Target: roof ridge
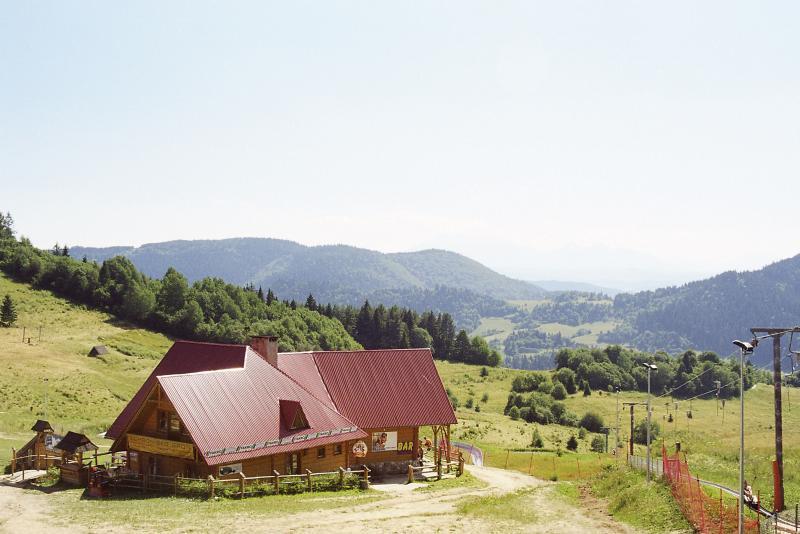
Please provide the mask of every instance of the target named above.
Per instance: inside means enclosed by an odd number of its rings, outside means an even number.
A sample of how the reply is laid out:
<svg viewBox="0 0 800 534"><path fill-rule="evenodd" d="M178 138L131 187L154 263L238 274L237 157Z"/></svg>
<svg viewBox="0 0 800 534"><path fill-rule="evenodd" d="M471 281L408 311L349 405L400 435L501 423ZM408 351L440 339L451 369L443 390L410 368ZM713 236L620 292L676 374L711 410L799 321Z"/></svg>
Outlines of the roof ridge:
<svg viewBox="0 0 800 534"><path fill-rule="evenodd" d="M215 346L232 347L248 347L248 345L244 344L223 343L215 342L198 341L192 340L179 339L173 341L173 344L181 343L190 344L211 345Z"/></svg>

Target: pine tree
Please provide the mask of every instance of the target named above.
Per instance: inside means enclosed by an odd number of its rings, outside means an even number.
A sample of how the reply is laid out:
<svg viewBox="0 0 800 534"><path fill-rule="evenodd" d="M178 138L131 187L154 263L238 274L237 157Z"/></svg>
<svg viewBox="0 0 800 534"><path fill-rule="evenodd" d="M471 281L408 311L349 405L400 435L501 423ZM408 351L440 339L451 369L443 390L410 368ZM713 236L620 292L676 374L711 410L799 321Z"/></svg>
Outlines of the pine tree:
<svg viewBox="0 0 800 534"><path fill-rule="evenodd" d="M69 257L69 247L68 249L67 245L64 245L61 250L61 256L65 257Z"/></svg>
<svg viewBox="0 0 800 534"><path fill-rule="evenodd" d="M60 256L62 250L57 241L52 250L52 254L56 256Z"/></svg>
<svg viewBox="0 0 800 534"><path fill-rule="evenodd" d="M368 300L365 301L360 310L356 320L356 340L363 346L368 349L375 348L372 318L373 312L372 308Z"/></svg>
<svg viewBox="0 0 800 534"><path fill-rule="evenodd" d="M6 295L3 300L2 306L0 308L0 326L7 327L11 327L16 322L17 314L14 304L10 296Z"/></svg>
<svg viewBox="0 0 800 534"><path fill-rule="evenodd" d="M468 335L466 331L461 329L455 339L451 356L452 361L464 362L468 361L470 357L472 346Z"/></svg>
<svg viewBox="0 0 800 534"><path fill-rule="evenodd" d="M289 304L289 305L292 310L296 310L297 308L297 304L295 300L293 299L292 299Z"/></svg>
<svg viewBox="0 0 800 534"><path fill-rule="evenodd" d="M273 292L269 287L268 290L266 297L266 301L267 305L270 305L277 300L277 298Z"/></svg>
<svg viewBox="0 0 800 534"><path fill-rule="evenodd" d="M310 310L315 311L317 310L317 304L312 294L309 294L307 298L305 306Z"/></svg>
<svg viewBox="0 0 800 534"><path fill-rule="evenodd" d="M261 286L259 286L257 294L259 298L260 301L264 301L264 295L263 290Z"/></svg>

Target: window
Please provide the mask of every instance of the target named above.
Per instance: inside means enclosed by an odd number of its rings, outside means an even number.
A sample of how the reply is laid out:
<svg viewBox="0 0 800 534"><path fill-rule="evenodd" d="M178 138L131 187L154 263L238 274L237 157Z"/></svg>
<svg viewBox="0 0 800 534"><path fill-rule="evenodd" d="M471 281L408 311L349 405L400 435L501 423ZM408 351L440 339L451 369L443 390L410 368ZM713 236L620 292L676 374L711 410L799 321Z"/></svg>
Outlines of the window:
<svg viewBox="0 0 800 534"><path fill-rule="evenodd" d="M326 454L326 449L323 445L323 447L319 447L317 450L317 458L325 458Z"/></svg>
<svg viewBox="0 0 800 534"><path fill-rule="evenodd" d="M159 410L157 413L157 427L159 432L167 433L169 428L169 412Z"/></svg>
<svg viewBox="0 0 800 534"><path fill-rule="evenodd" d="M286 470L287 474L298 474L300 470L300 455L297 453L292 453L287 455L286 464Z"/></svg>
<svg viewBox="0 0 800 534"><path fill-rule="evenodd" d="M298 407L293 420L291 427L292 430L306 428L309 426L302 410L300 407Z"/></svg>
<svg viewBox="0 0 800 534"><path fill-rule="evenodd" d="M338 455L342 454L342 445L341 443L337 443L333 445L333 453L334 455Z"/></svg>

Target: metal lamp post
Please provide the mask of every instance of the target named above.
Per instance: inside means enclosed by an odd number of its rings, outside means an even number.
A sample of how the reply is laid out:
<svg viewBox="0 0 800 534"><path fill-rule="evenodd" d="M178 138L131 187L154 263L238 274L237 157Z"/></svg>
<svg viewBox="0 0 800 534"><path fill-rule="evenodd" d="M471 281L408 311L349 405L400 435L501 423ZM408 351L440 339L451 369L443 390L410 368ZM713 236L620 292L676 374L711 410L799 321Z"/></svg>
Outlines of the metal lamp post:
<svg viewBox="0 0 800 534"><path fill-rule="evenodd" d="M646 449L647 475L647 482L651 482L651 371L657 369L657 365L650 363L642 363L647 368L648 384L647 415L647 426Z"/></svg>
<svg viewBox="0 0 800 534"><path fill-rule="evenodd" d="M740 348L740 437L739 460L739 509L738 530L739 534L744 534L744 364L745 356L753 353L754 345L750 343L734 340L733 344Z"/></svg>

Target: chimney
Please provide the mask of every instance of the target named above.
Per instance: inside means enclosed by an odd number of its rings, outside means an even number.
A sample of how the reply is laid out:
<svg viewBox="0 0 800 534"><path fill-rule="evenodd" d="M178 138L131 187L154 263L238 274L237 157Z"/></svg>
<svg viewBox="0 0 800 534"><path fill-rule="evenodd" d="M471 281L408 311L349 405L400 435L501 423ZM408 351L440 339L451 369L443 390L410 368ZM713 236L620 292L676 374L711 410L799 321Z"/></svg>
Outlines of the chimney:
<svg viewBox="0 0 800 534"><path fill-rule="evenodd" d="M278 367L278 336L253 336L250 341L250 345L259 355L276 368Z"/></svg>

